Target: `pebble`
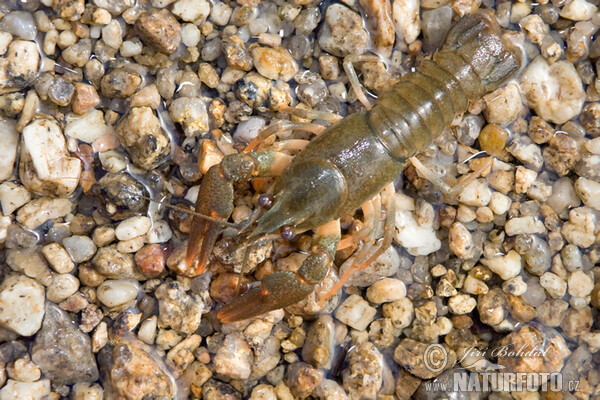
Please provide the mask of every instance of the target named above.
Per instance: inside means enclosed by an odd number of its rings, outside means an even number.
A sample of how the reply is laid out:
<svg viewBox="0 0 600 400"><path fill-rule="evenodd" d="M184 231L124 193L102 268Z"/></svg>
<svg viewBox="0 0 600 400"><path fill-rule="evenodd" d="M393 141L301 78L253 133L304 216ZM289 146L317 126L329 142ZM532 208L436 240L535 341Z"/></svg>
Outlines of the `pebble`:
<svg viewBox="0 0 600 400"><path fill-rule="evenodd" d="M31 200L31 196L28 190L19 184L12 182L4 182L0 184L0 204L3 214L7 216L13 214L13 212Z"/></svg>
<svg viewBox="0 0 600 400"><path fill-rule="evenodd" d="M66 274L72 271L75 267L75 265L66 249L58 243L51 243L42 247L42 252L44 256L54 271L60 274Z"/></svg>
<svg viewBox="0 0 600 400"><path fill-rule="evenodd" d="M59 126L53 119L35 119L22 130L22 144L20 166L20 179L28 189L37 194L61 197L69 197L77 188L82 169L81 161L77 158L70 156L66 146L65 139Z"/></svg>
<svg viewBox="0 0 600 400"><path fill-rule="evenodd" d="M361 287L369 287L383 277L388 277L393 275L398 271L401 260L397 250L391 245L387 250L382 253L376 260L364 269L353 274L348 281L349 286L350 285ZM338 273L342 276L349 267L349 264L343 264Z"/></svg>
<svg viewBox="0 0 600 400"><path fill-rule="evenodd" d="M89 237L80 235L74 235L64 239L62 243L65 248L69 254L74 263L79 263L90 260L96 253L97 248L93 241Z"/></svg>
<svg viewBox="0 0 600 400"><path fill-rule="evenodd" d="M575 183L575 190L577 194L583 203L587 206L595 209L600 211L600 183L592 180L581 177ZM1 191L0 193L0 202L2 202Z"/></svg>
<svg viewBox="0 0 600 400"><path fill-rule="evenodd" d="M51 283L47 287L46 295L49 300L55 303L59 303L68 298L76 292L79 288L79 280L74 276L70 274L57 274L53 276Z"/></svg>
<svg viewBox="0 0 600 400"><path fill-rule="evenodd" d="M458 257L463 259L467 259L471 256L474 245L473 237L466 227L460 222L454 222L449 231L449 247L452 252Z"/></svg>
<svg viewBox="0 0 600 400"><path fill-rule="evenodd" d="M487 267L493 272L500 276L503 280L507 280L517 276L521 272L522 266L521 256L515 251L511 250L506 255L490 258L480 259L481 263Z"/></svg>
<svg viewBox="0 0 600 400"><path fill-rule="evenodd" d="M505 231L508 236L512 236L520 234L526 234L545 233L546 229L542 221L539 220L532 216L527 216L525 217L520 217L512 218L506 222L505 227Z"/></svg>
<svg viewBox="0 0 600 400"><path fill-rule="evenodd" d="M220 346L213 358L213 363L215 371L232 379L247 379L250 375L253 359L253 354L246 342L239 333L233 333L226 336L222 346Z"/></svg>
<svg viewBox="0 0 600 400"><path fill-rule="evenodd" d="M140 399L145 398L173 398L175 392L173 379L168 369L153 352L144 350L141 343L134 341L120 340L116 344L104 346L100 351L98 357L103 375L103 386L106 391L117 398L135 398ZM114 377L109 379L106 377Z"/></svg>
<svg viewBox="0 0 600 400"><path fill-rule="evenodd" d="M568 209L579 206L581 202L576 192L571 179L563 177L554 182L552 188L552 195L546 203L549 206L559 215L563 214Z"/></svg>
<svg viewBox="0 0 600 400"><path fill-rule="evenodd" d="M450 297L448 301L448 305L449 309L453 314L458 315L464 315L469 313L475 308L477 304L477 300L471 296L467 294L457 294L457 295Z"/></svg>
<svg viewBox="0 0 600 400"><path fill-rule="evenodd" d="M298 71L299 68L296 62L288 50L280 47L276 48L258 46L251 49L251 54L254 65L257 71L266 78L274 80L279 79L286 81L290 81Z"/></svg>
<svg viewBox="0 0 600 400"><path fill-rule="evenodd" d="M90 337L78 328L78 324L71 320L70 315L51 303L47 303L43 326L36 336L31 349L31 358L42 371L44 376L52 380L53 384L60 385L66 384L68 385L80 382L95 382L99 377L96 361L92 353Z"/></svg>
<svg viewBox="0 0 600 400"><path fill-rule="evenodd" d="M570 243L582 248L589 248L595 241L595 232L597 221L592 209L585 207L578 207L580 208L571 209L569 213L569 221L564 223L561 232L564 238Z"/></svg>
<svg viewBox="0 0 600 400"><path fill-rule="evenodd" d="M125 67L117 68L110 70L107 74L102 77L100 87L102 93L105 97L112 98L127 98L135 93L135 92L140 85L142 81L140 74L135 70Z"/></svg>
<svg viewBox="0 0 600 400"><path fill-rule="evenodd" d="M580 155L579 145L575 139L563 133L558 132L550 141L548 146L543 149L543 156L546 167L550 170L556 172L559 176L563 176L569 173L579 159Z"/></svg>
<svg viewBox="0 0 600 400"><path fill-rule="evenodd" d="M11 274L7 276L0 286L0 325L11 330L20 335L25 336L30 336L36 333L40 329L44 312L44 308L45 292L43 287L32 279L22 275Z"/></svg>
<svg viewBox="0 0 600 400"><path fill-rule="evenodd" d="M5 385L0 391L0 400L26 399L29 400L43 400L47 398L51 395L51 383L49 379L46 379L35 382L20 382L12 379L8 379Z"/></svg>
<svg viewBox="0 0 600 400"><path fill-rule="evenodd" d="M26 249L10 249L6 251L6 262L10 268L14 271L22 273L27 276L36 280L44 285L48 285L52 277L52 275L44 259L36 247L34 246Z"/></svg>
<svg viewBox="0 0 600 400"><path fill-rule="evenodd" d="M32 362L26 358L20 358L15 360L12 366L9 364L7 367L7 372L9 377L18 381L23 382L33 382L39 380L41 377L41 370Z"/></svg>
<svg viewBox="0 0 600 400"><path fill-rule="evenodd" d="M589 295L594 287L594 281L589 275L582 271L580 270L574 272L569 276L568 283L568 292L570 296L576 297L583 298Z"/></svg>
<svg viewBox="0 0 600 400"><path fill-rule="evenodd" d="M565 360L571 353L562 337L558 334L550 331L544 332L529 324L523 324L513 332L509 334L500 340L500 345L515 349L527 347L536 349L540 352L536 355L516 357L507 354L498 356L498 364L506 367L506 372L517 373L515 372L548 373L553 373L561 370Z"/></svg>
<svg viewBox="0 0 600 400"><path fill-rule="evenodd" d="M355 399L377 399L384 382L385 366L384 356L371 342L364 342L351 349L346 357L347 367L342 372L342 379L344 384L344 388L348 391L349 397Z"/></svg>
<svg viewBox="0 0 600 400"><path fill-rule="evenodd" d="M486 105L486 109L484 112L486 119L489 123L496 124L503 126L507 126L516 120L522 108L521 97L519 87L516 83L512 82L507 85L492 92L484 96L483 99Z"/></svg>
<svg viewBox="0 0 600 400"><path fill-rule="evenodd" d="M1 68L2 72L2 76L0 79L0 90L10 91L27 87L34 82L38 75L40 60L40 55L35 42L22 40L15 40L10 43L6 56L6 61Z"/></svg>
<svg viewBox="0 0 600 400"><path fill-rule="evenodd" d="M83 113L79 113L80 115L68 114L66 118L65 135L82 141L86 143L92 143L103 136L109 133L109 128L105 121L104 114L102 111L93 109Z"/></svg>
<svg viewBox="0 0 600 400"><path fill-rule="evenodd" d="M379 280L369 287L366 292L367 299L372 302L377 304L393 302L401 299L406 296L406 288L404 282L398 279L392 278L384 278Z"/></svg>
<svg viewBox="0 0 600 400"><path fill-rule="evenodd" d="M383 304L382 308L382 312L383 316L390 319L394 327L399 330L406 328L410 325L414 317L414 307L409 298L404 298L390 303Z"/></svg>
<svg viewBox="0 0 600 400"><path fill-rule="evenodd" d="M589 3L584 0L572 0L567 2L561 10L559 14L562 18L564 18L575 21L583 21L591 19L596 12L598 8L593 4Z"/></svg>
<svg viewBox="0 0 600 400"><path fill-rule="evenodd" d="M147 233L151 227L152 223L149 217L145 216L135 216L127 219L123 221L116 227L115 231L115 235L118 240L127 240L135 238L143 235Z"/></svg>
<svg viewBox="0 0 600 400"><path fill-rule="evenodd" d="M122 279L116 280L106 280L98 286L97 291L98 300L110 309L120 309L129 304L137 298L139 291L139 285L134 281Z"/></svg>
<svg viewBox="0 0 600 400"><path fill-rule="evenodd" d="M306 339L302 348L302 356L303 360L310 363L316 368L330 369L335 355L335 327L334 322L331 316L326 315L319 317L312 323L306 335Z"/></svg>
<svg viewBox="0 0 600 400"><path fill-rule="evenodd" d="M392 17L397 36L407 44L413 43L419 35L421 28L419 10L419 2L415 0L405 0L401 1L394 1L392 4Z"/></svg>
<svg viewBox="0 0 600 400"><path fill-rule="evenodd" d="M335 312L335 317L342 322L356 330L364 331L374 318L376 313L376 309L372 307L360 296L354 294L349 296L346 300L339 305Z"/></svg>
<svg viewBox="0 0 600 400"><path fill-rule="evenodd" d="M131 157L135 164L144 169L149 169L157 165L165 159L170 154L170 141L167 135L162 128L159 120L150 107L134 107L130 111L119 123L116 128L116 133L121 143Z"/></svg>
<svg viewBox="0 0 600 400"><path fill-rule="evenodd" d="M2 119L0 122L0 151L3 156L0 160L0 181L8 179L13 173L15 163L16 159L19 140L19 135L15 128L14 122ZM4 212L6 215L11 213Z"/></svg>
<svg viewBox="0 0 600 400"><path fill-rule="evenodd" d="M169 108L169 114L173 121L181 124L187 137L193 137L202 135L208 132L209 128L209 117L205 102L198 97L180 97L172 102Z"/></svg>
<svg viewBox="0 0 600 400"><path fill-rule="evenodd" d="M367 47L369 42L369 35L363 26L363 22L361 16L347 7L340 4L332 4L327 9L325 16L325 21L318 35L318 43L321 48L327 52L338 57L344 57L351 54L362 54Z"/></svg>
<svg viewBox="0 0 600 400"><path fill-rule="evenodd" d="M187 294L183 288L177 282L168 282L160 285L155 291L155 295L159 303L159 326L164 327L169 327L183 333L190 334L194 332L200 324L202 314L207 306L210 310L210 304L206 305L200 297L194 293Z"/></svg>
<svg viewBox="0 0 600 400"><path fill-rule="evenodd" d="M135 28L143 42L157 50L166 54L172 54L177 48L181 40L181 26L175 17L166 9L159 10L151 9L141 13L135 24ZM201 5L201 1L197 4Z"/></svg>
<svg viewBox="0 0 600 400"><path fill-rule="evenodd" d="M557 275L551 272L546 272L540 276L540 284L547 292L551 297L556 298L562 298L566 292L567 288L567 283L561 278Z"/></svg>
<svg viewBox="0 0 600 400"><path fill-rule="evenodd" d="M502 215L506 213L510 208L511 203L512 203L511 199L507 196L499 192L493 192L489 205L489 208L497 215Z"/></svg>
<svg viewBox="0 0 600 400"><path fill-rule="evenodd" d="M458 195L457 199L462 203L469 206L475 206L479 207L483 206L487 206L491 199L492 194L487 182L485 179L477 179L465 187L462 192Z"/></svg>
<svg viewBox="0 0 600 400"><path fill-rule="evenodd" d="M398 197L403 195L396 194L397 198L396 205L395 229L393 238L394 242L405 248L410 255L417 256L421 256L433 253L441 248L441 241L438 239L432 226L423 226L418 224L413 210L407 209L412 207L402 206Z"/></svg>
<svg viewBox="0 0 600 400"><path fill-rule="evenodd" d="M80 383L76 383L72 388L72 392L73 400L101 400L104 396L104 392L102 387L98 384Z"/></svg>
<svg viewBox="0 0 600 400"><path fill-rule="evenodd" d="M566 122L580 113L583 106L585 95L581 80L573 65L566 61L559 61L549 66L542 56L538 56L528 66L520 78L521 89L526 105L534 109L537 115L548 121L559 124Z"/></svg>

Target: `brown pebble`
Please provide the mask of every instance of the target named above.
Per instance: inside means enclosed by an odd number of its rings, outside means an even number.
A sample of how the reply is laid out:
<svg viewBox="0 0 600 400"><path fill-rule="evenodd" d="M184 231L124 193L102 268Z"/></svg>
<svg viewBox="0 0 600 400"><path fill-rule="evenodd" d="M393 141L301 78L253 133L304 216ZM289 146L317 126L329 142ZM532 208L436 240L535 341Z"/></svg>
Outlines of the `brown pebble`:
<svg viewBox="0 0 600 400"><path fill-rule="evenodd" d="M600 103L596 102L595 103L591 103L585 106L582 111L579 120L585 130L587 134L594 138L600 136Z"/></svg>
<svg viewBox="0 0 600 400"><path fill-rule="evenodd" d="M493 124L487 124L482 130L479 137L479 141L481 149L489 154L498 158L504 161L508 161L508 154L505 149L506 143L509 137L509 132L497 125Z"/></svg>
<svg viewBox="0 0 600 400"><path fill-rule="evenodd" d="M540 117L536 116L533 116L530 121L527 132L528 135L535 143L540 144L547 143L553 136L555 132L553 128L544 120Z"/></svg>
<svg viewBox="0 0 600 400"><path fill-rule="evenodd" d="M179 23L169 10L165 9L160 10L152 9L142 13L135 23L135 28L138 32L142 41L158 51L168 54L174 53L181 41L181 27Z"/></svg>
<svg viewBox="0 0 600 400"><path fill-rule="evenodd" d="M84 114L99 104L100 104L100 98L96 90L92 85L81 83L76 83L74 95L72 99L71 106L74 113L80 114Z"/></svg>
<svg viewBox="0 0 600 400"><path fill-rule="evenodd" d="M546 167L550 170L555 172L560 176L564 176L568 174L578 161L580 156L579 151L579 147L575 139L563 133L557 133L550 141L548 146L543 149L543 157Z"/></svg>
<svg viewBox="0 0 600 400"><path fill-rule="evenodd" d="M166 260L166 252L164 246L157 244L147 244L135 254L135 261L144 276L151 278L157 277L164 271Z"/></svg>

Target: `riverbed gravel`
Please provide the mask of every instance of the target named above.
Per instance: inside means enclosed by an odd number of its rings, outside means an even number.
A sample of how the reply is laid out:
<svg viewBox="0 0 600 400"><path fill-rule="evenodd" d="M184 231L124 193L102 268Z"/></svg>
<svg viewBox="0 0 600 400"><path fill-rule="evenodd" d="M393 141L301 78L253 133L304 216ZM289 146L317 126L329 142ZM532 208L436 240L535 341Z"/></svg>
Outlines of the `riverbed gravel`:
<svg viewBox="0 0 600 400"><path fill-rule="evenodd" d="M51 0L7 1L0 5L0 400L197 399L421 399L448 398L535 399L600 399L600 14L597 0L508 1L480 0L344 0L336 3L307 0ZM210 270L200 275L183 260L202 175L226 156L239 152L265 128L281 122L315 122L323 125L363 109L349 82L343 59L375 51L382 57L353 63L371 101L437 49L454 19L490 8L528 62L511 83L469 104L469 110L418 156L421 163L453 188L460 176L482 171L454 197L445 196L410 163L396 183L393 243L376 261L352 276L337 294L319 303L347 269L358 242L337 252L334 266L312 295L295 305L248 320L220 323L215 312L236 297L240 270L246 264L242 287L277 270L297 271L310 248L310 232L253 245L245 261L241 241L232 228L224 229L212 253ZM430 382L449 383L459 374L490 372L561 374L566 390L554 394L539 381L528 395L496 379L487 390L433 390ZM243 224L251 218L271 180L236 183L232 223ZM261 146L274 146L292 154L313 129L279 131ZM341 218L344 235L359 231L364 216L360 212ZM510 354L528 346L539 353Z"/></svg>

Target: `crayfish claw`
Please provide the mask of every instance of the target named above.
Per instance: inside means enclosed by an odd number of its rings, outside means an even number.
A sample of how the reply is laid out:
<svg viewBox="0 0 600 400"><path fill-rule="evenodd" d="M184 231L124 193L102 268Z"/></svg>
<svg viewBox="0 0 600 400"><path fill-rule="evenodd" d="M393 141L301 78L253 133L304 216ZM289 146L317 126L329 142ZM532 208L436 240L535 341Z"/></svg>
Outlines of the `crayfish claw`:
<svg viewBox="0 0 600 400"><path fill-rule="evenodd" d="M226 221L229 217L233 209L233 186L231 182L224 178L219 165L212 166L203 178L200 186L195 212L209 217L213 220L207 220L198 215L193 217L191 230L185 259L188 266L192 266L196 263L196 273L200 274L205 271L208 265L210 254L218 236L220 227L218 223L214 219Z"/></svg>
<svg viewBox="0 0 600 400"><path fill-rule="evenodd" d="M257 316L279 308L283 308L298 302L310 294L314 289L314 285L310 284L306 282L294 272L286 271L278 271L264 278L259 285L253 287L244 294L233 301L227 304L217 313L217 317L223 322L232 322Z"/></svg>

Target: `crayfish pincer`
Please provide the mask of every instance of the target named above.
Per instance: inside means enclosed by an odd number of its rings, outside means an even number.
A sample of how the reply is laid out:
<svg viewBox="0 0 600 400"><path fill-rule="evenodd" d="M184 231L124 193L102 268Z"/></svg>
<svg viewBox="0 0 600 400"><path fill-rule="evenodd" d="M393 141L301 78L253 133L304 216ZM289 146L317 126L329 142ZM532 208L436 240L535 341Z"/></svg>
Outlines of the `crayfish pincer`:
<svg viewBox="0 0 600 400"><path fill-rule="evenodd" d="M198 273L204 271L209 263L209 255L219 233L219 221L227 221L233 209L233 183L266 176L277 176L268 210L257 219L248 236L248 242L260 240L263 235L280 232L284 239L292 233L312 230L314 234L310 253L296 272L280 271L271 274L219 311L218 316L222 321L233 321L247 318L296 303L309 295L326 274L341 240L340 218L362 206L367 220L365 203L380 193L387 210L385 235L378 246L364 246L359 252L366 252L357 259L354 270L365 267L390 245L393 222L393 179L402 172L405 161L430 144L457 116L467 111L468 102L496 89L512 78L521 66L521 50L502 36L503 32L493 16L484 12L461 18L450 30L444 45L428 60L422 62L416 71L407 74L387 92L378 98L371 109L351 115L326 129L313 140L295 157L275 151L258 151L229 155L208 171L201 183L196 212L208 217L195 216L185 259L189 266L197 262ZM346 273L335 289L347 278Z"/></svg>

